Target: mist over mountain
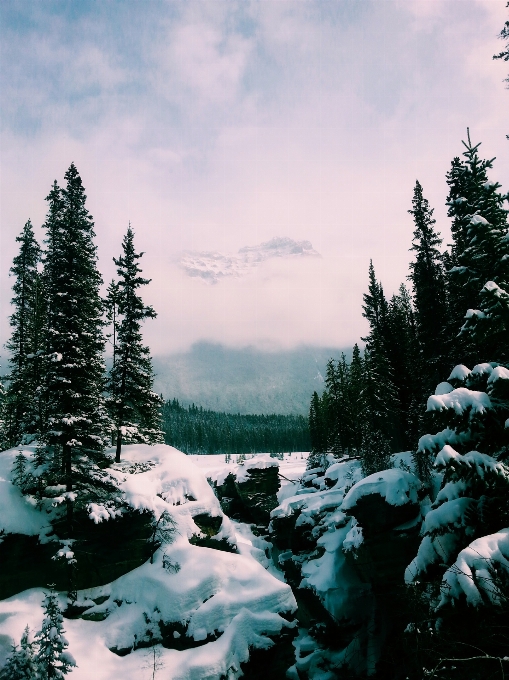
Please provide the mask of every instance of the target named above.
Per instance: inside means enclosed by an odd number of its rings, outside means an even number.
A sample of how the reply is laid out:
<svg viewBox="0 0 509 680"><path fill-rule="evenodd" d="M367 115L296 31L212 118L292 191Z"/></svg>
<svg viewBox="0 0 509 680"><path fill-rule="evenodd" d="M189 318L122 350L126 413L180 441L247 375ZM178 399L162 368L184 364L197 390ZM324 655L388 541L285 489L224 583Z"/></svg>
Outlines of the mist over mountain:
<svg viewBox="0 0 509 680"><path fill-rule="evenodd" d="M185 405L192 403L213 410L245 414L277 413L282 414L307 414L313 390L322 393L326 364L330 357L339 358L341 350L334 348L303 346L292 350L264 351L252 347L237 349L207 342L195 343L188 352L154 357L153 364L156 375L154 389L166 399L176 398Z"/></svg>
<svg viewBox="0 0 509 680"><path fill-rule="evenodd" d="M191 277L197 277L210 284L216 284L226 277L233 277L237 278L248 273L269 259L276 258L294 259L304 257L321 257L309 241L296 241L287 237L275 237L269 241L253 246L247 246L240 248L238 252L226 254L216 251L186 251L180 258L179 263L184 272Z"/></svg>

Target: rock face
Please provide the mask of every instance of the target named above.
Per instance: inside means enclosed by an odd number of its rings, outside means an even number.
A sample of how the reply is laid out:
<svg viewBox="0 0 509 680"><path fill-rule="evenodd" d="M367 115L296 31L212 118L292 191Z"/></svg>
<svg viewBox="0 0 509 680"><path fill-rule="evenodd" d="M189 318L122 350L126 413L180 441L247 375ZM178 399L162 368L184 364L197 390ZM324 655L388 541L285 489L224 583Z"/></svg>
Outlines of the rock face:
<svg viewBox="0 0 509 680"><path fill-rule="evenodd" d="M363 479L345 498L342 507L346 514L354 517L363 540L352 549L346 552L347 560L363 582L370 583L374 593L382 593L396 585L403 583L404 570L415 554L419 545L420 509L417 494L420 484L419 480L408 472L392 469Z"/></svg>
<svg viewBox="0 0 509 680"><path fill-rule="evenodd" d="M214 487L224 512L231 517L258 524L268 525L270 518L270 512L278 506L277 493L280 487L278 462L274 459L262 460L258 457L256 461L249 461L243 466L239 466L220 483L215 482Z"/></svg>
<svg viewBox="0 0 509 680"><path fill-rule="evenodd" d="M77 561L77 567L73 575L73 587L77 589L91 588L108 583L141 565L150 556L150 544L149 539L151 534L150 517L148 513L131 512L112 520L95 525L85 516L81 517L77 515L75 542L73 548ZM57 590L65 590L69 588L69 575L66 565L52 559L61 546L58 540L40 544L38 537L19 534L7 534L0 544L0 600L33 587L46 587L48 583L55 583Z"/></svg>

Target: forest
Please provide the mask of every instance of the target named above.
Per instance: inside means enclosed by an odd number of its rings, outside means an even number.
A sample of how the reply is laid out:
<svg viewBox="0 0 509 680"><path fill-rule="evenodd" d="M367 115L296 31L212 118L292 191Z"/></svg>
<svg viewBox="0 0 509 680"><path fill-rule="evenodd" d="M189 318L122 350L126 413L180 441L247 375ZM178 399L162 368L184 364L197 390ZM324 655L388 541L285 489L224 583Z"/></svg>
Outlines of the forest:
<svg viewBox="0 0 509 680"><path fill-rule="evenodd" d="M216 412L192 405L184 407L176 399L165 401L162 407L162 425L165 435L165 442L186 453L195 454L228 454L235 453L242 454L260 452L279 453L297 451L309 451L310 444L308 423L306 417L295 415L245 415Z"/></svg>

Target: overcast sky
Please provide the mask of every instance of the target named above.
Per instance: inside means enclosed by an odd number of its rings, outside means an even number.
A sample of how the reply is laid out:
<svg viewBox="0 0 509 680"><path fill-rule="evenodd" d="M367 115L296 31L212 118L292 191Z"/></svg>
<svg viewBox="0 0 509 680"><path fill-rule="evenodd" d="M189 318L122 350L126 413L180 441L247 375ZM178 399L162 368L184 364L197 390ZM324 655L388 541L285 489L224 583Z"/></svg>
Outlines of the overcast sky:
<svg viewBox="0 0 509 680"><path fill-rule="evenodd" d="M421 182L447 243L445 174L453 157L461 154L467 126L486 157L497 156L492 177L509 190L509 92L502 83L509 66L491 57L504 46L497 36L508 16L504 0L289 0L198 0L163 2L158 0L80 1L1 0L0 6L1 132L0 161L1 297L0 340L5 343L8 333L9 268L16 253L15 237L30 217L41 239L48 190L74 160L86 187L88 207L95 220L101 273L109 281L129 219L135 231L145 275L153 279L144 296L159 312L158 320L146 322L145 337L156 354L186 349L194 341L206 339L238 346L289 347L303 343L342 347L354 343L366 329L360 311L370 257L388 295L395 292L408 273L412 228L409 210L416 178ZM246 276L211 286L185 276L175 263L182 250L215 250L234 253L243 246L261 243L277 236L310 241L323 258L271 261Z"/></svg>

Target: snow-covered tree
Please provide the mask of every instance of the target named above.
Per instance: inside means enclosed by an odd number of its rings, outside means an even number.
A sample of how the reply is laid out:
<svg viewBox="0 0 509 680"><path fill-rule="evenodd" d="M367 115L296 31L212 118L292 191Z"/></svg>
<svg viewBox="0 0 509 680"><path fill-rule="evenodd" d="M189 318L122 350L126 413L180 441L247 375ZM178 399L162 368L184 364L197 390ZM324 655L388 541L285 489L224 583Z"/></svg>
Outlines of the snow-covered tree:
<svg viewBox="0 0 509 680"><path fill-rule="evenodd" d="M0 378L0 452L8 448L9 448L8 431L6 416L6 398L5 391L2 380Z"/></svg>
<svg viewBox="0 0 509 680"><path fill-rule="evenodd" d="M42 436L45 448L40 458L44 459L49 471L66 485L66 498L68 529L72 532L74 500L86 504L94 491L106 492L111 488L104 484L104 474L98 465L104 462L103 450L107 433L103 394L104 382L102 301L99 295L101 277L97 269L97 257L94 242L94 223L85 205L86 197L81 178L73 163L65 174L66 188L61 190L55 182L48 197L49 209L46 223L47 237L47 249L44 262L44 283L47 306L45 389L47 417Z"/></svg>
<svg viewBox="0 0 509 680"><path fill-rule="evenodd" d="M478 153L480 144L472 145L468 132L468 141L463 143L465 147L464 160L455 159L447 178L450 189L448 198L449 216L453 218L451 228L453 243L448 257L450 332L455 337L463 326L467 314L466 326L454 343L456 350L455 356L465 363L483 360L500 361L508 358L504 344L494 348L490 343L486 333L478 334L469 332L470 327L477 325L477 319L482 318L485 326L490 320L482 309L483 298L481 291L489 280L504 288L509 280L509 242L507 238L507 210L502 206L508 197L499 192L500 184L489 180L487 173L493 166L493 160L481 160Z"/></svg>
<svg viewBox="0 0 509 680"><path fill-rule="evenodd" d="M14 258L10 273L15 279L13 287L13 297L11 301L14 310L10 318L12 333L6 346L10 353L9 386L7 392L7 402L8 436L11 446L18 444L24 436L36 433L40 429L41 411L41 397L40 393L41 371L43 308L41 290L41 279L38 269L41 253L40 248L35 238L31 222L28 219L21 233L16 239L20 246L19 254Z"/></svg>
<svg viewBox="0 0 509 680"><path fill-rule="evenodd" d="M76 663L72 655L68 650L69 644L64 635L63 618L56 593L52 591L47 594L43 603L44 617L41 630L36 634L35 639L38 648L35 657L38 672L37 679L42 680L61 679L76 667Z"/></svg>
<svg viewBox="0 0 509 680"><path fill-rule="evenodd" d="M109 403L111 415L114 424L116 441L116 461L120 462L122 442L158 443L163 441L163 434L161 428L161 399L153 390L154 377L149 349L142 343L141 324L146 318L155 318L156 314L152 307L144 305L137 289L147 284L151 281L140 276L141 271L138 262L144 253L136 253L134 246L134 234L130 225L123 240L123 253L118 259L114 259L119 277L117 297L120 320L116 337L115 362L110 373L109 387L110 397Z"/></svg>
<svg viewBox="0 0 509 680"><path fill-rule="evenodd" d="M7 658L4 666L0 672L0 680L34 680L39 677L34 650L35 645L34 642L29 642L29 629L27 625L21 637L20 645L13 645L10 653Z"/></svg>

